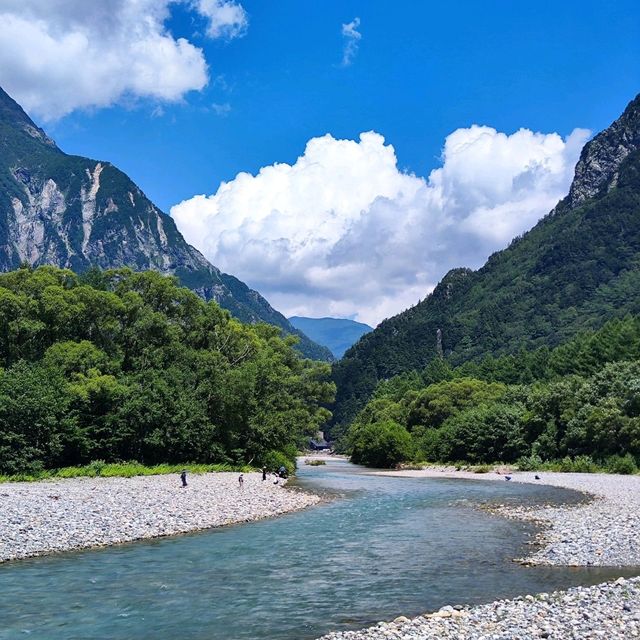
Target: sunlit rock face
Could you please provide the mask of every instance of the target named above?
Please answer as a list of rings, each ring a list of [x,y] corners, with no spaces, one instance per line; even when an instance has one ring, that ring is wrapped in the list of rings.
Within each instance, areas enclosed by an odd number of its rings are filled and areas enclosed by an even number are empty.
[[[171,217],[160,211],[124,173],[110,163],[65,154],[33,123],[16,102],[0,88],[0,270],[14,269],[25,263],[34,266],[50,264],[81,272],[94,265],[103,268],[129,267],[135,270],[153,270],[178,277],[182,283],[206,299],[213,299],[241,320],[247,322],[266,322],[280,327],[284,332],[301,336],[300,349],[305,356],[328,360],[332,359],[330,352],[302,335],[260,295],[232,276],[223,273],[205,259],[203,255],[184,240]]]
[[[576,166],[575,177],[568,196],[568,203],[570,207],[578,206],[584,201],[597,195],[604,189],[609,190],[615,187],[618,181],[618,169],[625,158],[630,154],[640,148],[640,99],[636,98],[629,105],[621,117],[608,128],[593,138],[584,148]]]

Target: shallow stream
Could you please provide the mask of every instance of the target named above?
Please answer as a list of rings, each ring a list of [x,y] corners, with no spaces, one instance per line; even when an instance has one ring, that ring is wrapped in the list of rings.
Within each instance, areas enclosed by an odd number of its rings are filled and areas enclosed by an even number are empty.
[[[331,496],[325,504],[283,517],[183,536],[130,544],[101,550],[78,552],[0,565],[0,639],[35,638],[45,640],[232,640],[251,639],[298,640],[315,638],[329,631],[361,627],[402,614],[411,616],[449,604],[486,602],[498,598],[598,582],[625,574],[619,570],[522,567],[511,560],[526,554],[526,546],[534,527],[492,515],[473,507],[480,502],[519,503],[575,501],[576,493],[550,487],[502,482],[394,478],[369,475],[362,469],[338,460],[319,467],[301,466],[296,485]]]

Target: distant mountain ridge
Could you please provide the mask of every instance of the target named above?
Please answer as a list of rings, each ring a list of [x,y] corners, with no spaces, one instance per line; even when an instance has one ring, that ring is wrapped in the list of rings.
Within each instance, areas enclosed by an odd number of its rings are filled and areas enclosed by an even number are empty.
[[[509,247],[492,255],[480,270],[454,269],[448,273],[429,296],[412,308],[383,322],[347,351],[342,360],[334,366],[334,379],[338,388],[333,420],[340,425],[348,424],[370,396],[378,382],[407,371],[421,369],[440,354],[455,365],[487,355],[501,355],[546,345],[555,346],[584,329],[597,328],[610,318],[640,312],[640,95],[631,101],[619,119],[585,145],[576,168],[569,194],[529,232],[514,240]]]
[[[278,326],[287,334],[299,335],[299,350],[307,357],[329,361],[334,359],[329,350],[314,343],[296,329],[258,293],[233,276],[222,272],[206,260],[202,254],[186,242],[171,217],[159,210],[125,174],[110,163],[65,154],[27,115],[19,105],[0,88],[0,270],[7,271],[26,263],[34,266],[49,264],[81,272],[94,265],[103,268],[130,267],[135,270],[153,269],[167,275],[176,275],[181,283],[208,300],[213,299],[239,319],[248,323],[265,322]]]
[[[303,332],[314,341],[330,349],[332,353],[337,359],[341,358],[345,351],[355,343],[361,337],[374,329],[368,325],[347,319],[326,317],[316,318],[293,316],[288,318],[292,325]]]

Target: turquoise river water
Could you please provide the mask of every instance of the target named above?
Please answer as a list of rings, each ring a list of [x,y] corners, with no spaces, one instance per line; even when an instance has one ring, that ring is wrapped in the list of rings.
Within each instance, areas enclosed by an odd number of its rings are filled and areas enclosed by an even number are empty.
[[[534,531],[532,526],[495,517],[474,507],[478,502],[525,503],[575,500],[575,493],[541,486],[486,481],[405,479],[367,475],[364,470],[342,461],[332,461],[324,467],[301,466],[296,485],[328,494],[332,499],[316,507],[275,519],[176,537],[10,563],[0,566],[0,639],[34,638],[45,640],[235,640],[248,639],[301,640],[315,638],[331,630],[357,628],[402,614],[411,616],[449,604],[486,602],[498,598],[602,581],[625,573],[618,570],[522,567],[511,560],[526,553],[525,543]]]

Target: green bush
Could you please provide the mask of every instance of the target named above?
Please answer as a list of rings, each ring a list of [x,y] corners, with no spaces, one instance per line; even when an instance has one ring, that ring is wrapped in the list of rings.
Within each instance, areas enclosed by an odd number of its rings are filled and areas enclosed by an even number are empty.
[[[630,475],[638,472],[638,468],[635,459],[629,454],[623,456],[615,455],[610,457],[606,460],[605,467],[608,472],[616,474]]]
[[[473,473],[479,474],[483,474],[488,473],[492,470],[492,467],[488,465],[481,465],[477,466],[474,466],[472,469]]]
[[[354,463],[376,468],[390,468],[413,457],[413,445],[411,436],[405,428],[397,423],[389,420],[387,421],[355,426],[350,433],[351,459]]]
[[[574,458],[566,457],[559,461],[559,471],[563,472],[584,473],[597,473],[600,469],[590,456],[582,455],[584,456],[577,456]]]
[[[432,462],[436,462],[443,459],[442,450],[442,437],[443,429],[426,428],[421,426],[416,426],[412,431],[412,436],[416,446],[416,454],[418,459]]]
[[[518,470],[523,471],[532,471],[541,469],[543,466],[543,462],[541,458],[537,455],[531,455],[527,456],[523,456],[518,459],[516,463]]]

